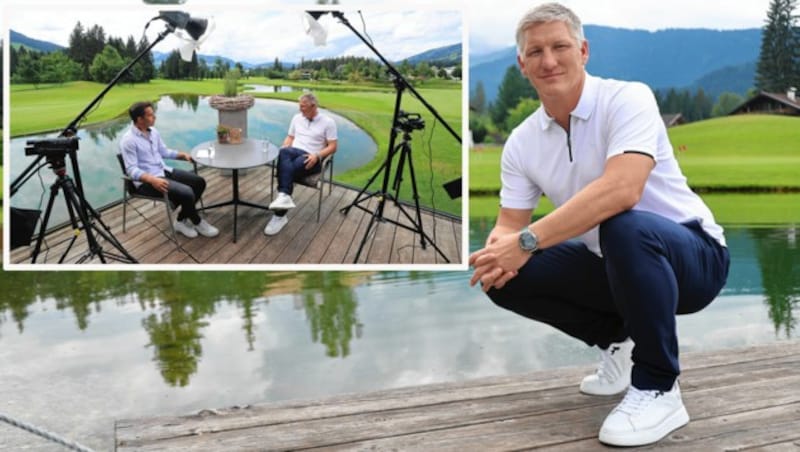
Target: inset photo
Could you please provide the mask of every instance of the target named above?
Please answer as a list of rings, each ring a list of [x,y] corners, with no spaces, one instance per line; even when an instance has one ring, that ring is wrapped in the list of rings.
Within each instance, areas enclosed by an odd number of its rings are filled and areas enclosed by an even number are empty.
[[[30,7],[8,8],[10,68],[8,145],[4,165],[7,184],[4,265],[7,269],[81,268],[94,269],[191,266],[213,269],[353,269],[466,269],[466,239],[462,193],[462,11],[354,11],[329,9],[242,9],[143,4],[137,7],[36,11],[37,21],[29,21]]]

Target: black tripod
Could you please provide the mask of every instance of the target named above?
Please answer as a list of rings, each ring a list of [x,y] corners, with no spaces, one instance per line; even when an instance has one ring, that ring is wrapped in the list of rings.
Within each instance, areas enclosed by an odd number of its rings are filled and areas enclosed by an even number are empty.
[[[75,262],[79,264],[86,262],[96,257],[104,264],[107,258],[122,262],[137,262],[124,248],[120,242],[115,238],[106,224],[102,222],[99,215],[85,199],[66,172],[65,155],[55,152],[47,156],[47,162],[53,170],[57,177],[56,181],[50,186],[50,195],[40,231],[32,256],[31,262],[35,263],[40,251],[46,232],[46,228],[58,191],[63,189],[64,197],[72,228],[74,233],[65,251],[59,260],[59,264],[63,263],[81,232],[86,234],[89,247],[87,252]],[[102,237],[122,254],[107,253],[98,242],[95,233]],[[69,153],[73,163],[73,171],[78,174],[74,150]],[[100,223],[103,229],[99,229],[95,223]]]
[[[400,110],[402,94],[406,88],[438,119],[457,141],[461,144],[461,138],[428,102],[413,88],[396,68],[366,39],[353,27],[340,11],[307,11],[312,18],[317,19],[323,14],[330,13],[357,36],[364,44],[368,46],[385,65],[394,81],[395,87],[397,92],[387,157],[382,165],[370,179],[353,202],[340,210],[345,214],[354,206],[372,214],[369,225],[360,244],[354,263],[357,263],[364,246],[367,241],[373,226],[378,222],[388,221],[401,227],[420,234],[423,250],[429,242],[448,264],[449,260],[436,245],[424,232],[422,226],[416,182],[411,161],[410,132],[416,128],[421,129],[425,126],[419,115],[409,115]],[[409,167],[412,180],[414,197],[416,209],[416,219],[412,218],[398,201],[397,196],[406,158],[409,162]],[[409,226],[383,217],[383,210],[387,199],[392,199],[413,225]],[[395,175],[394,187],[395,195],[389,193],[389,182],[393,157],[400,148],[400,160]],[[368,188],[383,171],[383,181],[379,191],[364,196]],[[363,201],[375,196],[379,201],[378,207],[372,211],[360,205]],[[404,141],[396,148],[395,143],[399,131],[404,131]],[[404,128],[409,128],[407,132]]]
[[[388,153],[387,157],[361,190],[352,203],[339,210],[346,215],[353,206],[372,214],[368,225],[358,249],[354,262],[357,263],[373,228],[379,222],[389,222],[410,231],[420,234],[420,244],[423,250],[429,242],[442,258],[449,263],[448,259],[431,238],[426,235],[423,229],[418,192],[411,151],[411,133],[415,130],[423,130],[424,122],[419,114],[407,113],[400,110],[402,95],[405,88],[405,81],[395,77],[395,85],[397,92]],[[406,161],[407,161],[412,184],[412,190],[415,208],[415,217],[411,216],[399,201],[399,192],[402,181]],[[392,200],[409,221],[411,225],[401,223],[383,216],[386,200]],[[391,177],[392,161],[399,152],[399,158],[392,185],[395,194],[389,193],[389,181]],[[373,211],[359,204],[373,197],[378,198],[378,206]],[[382,173],[383,178],[380,190],[367,194],[367,190]],[[403,134],[402,141],[395,146],[396,138],[401,131]]]
[[[150,20],[162,19],[167,22],[166,27],[149,46],[142,50],[135,58],[119,71],[116,75],[105,87],[70,123],[61,133],[58,138],[27,141],[25,150],[26,154],[38,156],[10,186],[12,197],[36,171],[45,165],[39,163],[44,157],[58,178],[50,188],[50,196],[35,247],[32,253],[31,263],[35,263],[47,230],[47,226],[54,202],[60,189],[63,193],[74,234],[58,263],[63,263],[81,231],[85,232],[90,247],[85,255],[78,259],[78,263],[87,262],[97,256],[102,263],[106,263],[106,258],[132,263],[138,263],[113,235],[107,225],[100,220],[100,215],[85,199],[76,153],[78,148],[77,127],[104,96],[128,71],[154,47],[177,28],[185,29],[195,40],[205,32],[207,22],[203,19],[193,19],[186,13],[175,11],[161,11],[160,15]],[[97,240],[95,233],[111,244],[120,254],[106,253]],[[70,179],[66,171],[66,155],[70,157],[75,180]],[[102,229],[97,228],[96,223],[101,225]]]

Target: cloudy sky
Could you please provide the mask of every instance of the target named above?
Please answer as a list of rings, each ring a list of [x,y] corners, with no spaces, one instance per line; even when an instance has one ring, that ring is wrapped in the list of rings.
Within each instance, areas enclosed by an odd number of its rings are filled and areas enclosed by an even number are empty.
[[[320,18],[320,23],[328,32],[328,44],[323,47],[314,46],[312,39],[305,35],[302,21],[303,5],[285,4],[279,7],[254,6],[245,4],[238,6],[205,5],[189,0],[184,4],[169,9],[179,9],[198,17],[212,18],[216,28],[201,45],[200,53],[225,56],[235,60],[253,63],[272,62],[276,56],[283,61],[297,62],[302,58],[309,59],[330,56],[350,55],[374,57],[372,51],[344,25],[328,14]],[[362,10],[364,25],[358,11],[341,7],[346,19],[363,35],[365,30],[376,48],[389,60],[399,60],[432,48],[459,43],[463,38],[463,13],[458,9],[390,10],[374,8]],[[101,5],[82,7],[43,9],[32,2],[8,8],[6,12],[9,28],[33,38],[44,40],[67,46],[70,33],[78,21],[86,28],[95,24],[100,24],[108,35],[126,38],[132,34],[136,40],[142,36],[145,24],[163,8],[148,6],[140,2],[114,1],[115,8],[108,7],[108,1]],[[182,41],[172,34],[153,50],[167,52],[180,46]],[[163,21],[154,21],[145,33],[152,42],[164,27]]]
[[[84,25],[100,23],[108,33],[117,36],[141,36],[144,24],[162,8],[180,9],[202,17],[214,17],[216,29],[200,49],[203,54],[218,54],[253,63],[272,61],[276,56],[287,61],[345,54],[372,57],[371,51],[343,25],[326,15],[321,20],[329,33],[329,45],[316,48],[302,30],[301,13],[304,8],[317,8],[313,0],[266,1],[262,0],[185,0],[182,5],[167,7],[146,4],[145,0],[81,0],[68,9],[61,4],[48,8],[41,5],[54,5],[53,0],[6,0],[5,18],[10,27],[29,36],[66,45],[69,33],[79,19]],[[467,30],[471,53],[478,54],[513,45],[513,35],[518,17],[539,2],[528,0],[507,0],[500,2],[477,0],[460,1],[444,0],[364,1],[340,0],[340,7],[352,25],[361,32],[362,26],[357,10],[362,9],[368,33],[377,49],[391,60],[397,60],[428,49],[459,42]],[[769,0],[751,0],[735,3],[725,0],[561,0],[580,16],[585,24],[591,24],[651,30],[698,27],[716,29],[758,28],[764,24]],[[176,38],[170,37],[155,49],[164,52],[181,45]],[[155,22],[147,32],[151,41],[164,26]]]

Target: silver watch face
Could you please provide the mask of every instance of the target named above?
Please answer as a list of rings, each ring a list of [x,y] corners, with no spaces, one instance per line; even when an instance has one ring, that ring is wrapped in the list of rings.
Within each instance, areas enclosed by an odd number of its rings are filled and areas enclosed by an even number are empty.
[[[538,241],[535,235],[531,233],[528,228],[523,228],[520,234],[519,239],[519,244],[522,249],[528,252],[535,252],[538,246]]]

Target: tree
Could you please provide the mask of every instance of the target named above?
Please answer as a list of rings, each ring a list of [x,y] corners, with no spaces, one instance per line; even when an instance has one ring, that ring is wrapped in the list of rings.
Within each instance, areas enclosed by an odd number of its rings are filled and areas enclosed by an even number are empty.
[[[756,86],[761,90],[771,92],[783,92],[793,86],[800,86],[800,29],[797,25],[797,17],[793,13],[797,0],[771,0],[767,15],[766,24],[763,29],[761,48],[756,73]]]
[[[102,52],[95,57],[90,68],[90,74],[93,80],[102,83],[109,83],[118,72],[123,68],[125,64],[118,52],[113,46],[109,45],[104,48]]]
[[[520,100],[524,98],[529,98],[538,99],[538,95],[527,79],[523,77],[519,69],[516,65],[512,65],[507,69],[498,91],[498,95],[496,100],[493,104],[490,115],[494,124],[501,128],[504,125],[510,109],[516,107]]]
[[[478,81],[475,91],[470,97],[470,109],[474,111],[479,114],[485,113],[486,109],[486,100],[485,89],[482,81]]]
[[[41,59],[41,67],[40,80],[44,83],[53,83],[62,84],[67,81],[76,80],[82,76],[82,69],[80,65],[67,57],[66,54],[60,51],[55,51],[44,55]]]
[[[716,104],[713,106],[711,115],[714,117],[724,116],[730,113],[731,111],[742,103],[744,99],[736,93],[724,92],[720,96]]]
[[[509,115],[506,119],[506,130],[511,131],[521,123],[537,109],[540,107],[540,101],[529,98],[522,98],[516,106],[509,111]]]

